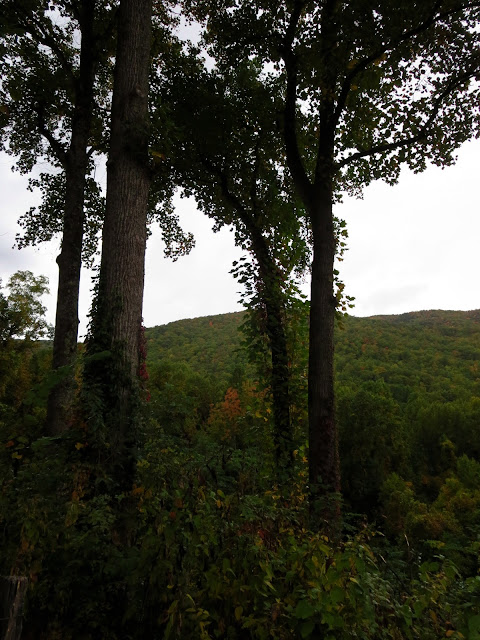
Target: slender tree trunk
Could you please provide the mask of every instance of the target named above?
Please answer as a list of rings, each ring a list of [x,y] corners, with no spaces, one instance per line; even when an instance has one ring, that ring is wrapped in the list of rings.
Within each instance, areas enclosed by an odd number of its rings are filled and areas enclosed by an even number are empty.
[[[334,98],[338,81],[335,70],[335,64],[330,64],[339,36],[336,14],[338,3],[334,0],[326,0],[321,6],[321,31],[319,57],[322,69],[321,78],[322,91],[318,107],[319,123],[315,172],[312,180],[306,171],[299,148],[297,133],[298,59],[294,52],[295,31],[302,25],[300,19],[305,3],[295,2],[286,36],[283,55],[287,71],[284,130],[288,163],[297,191],[305,206],[310,218],[313,239],[308,382],[309,445],[309,495],[313,526],[318,527],[326,524],[328,530],[335,532],[338,528],[340,517],[338,494],[340,490],[340,481],[337,428],[335,418],[334,385],[334,331],[336,300],[334,296],[333,277],[335,251],[336,247],[333,220],[333,194],[335,131],[337,124]]]
[[[266,301],[267,317],[267,334],[270,342],[272,365],[272,372],[271,376],[274,422],[274,437],[277,461],[280,473],[288,474],[293,462],[293,438],[290,411],[290,373],[286,334],[285,329],[285,320],[281,303],[275,299],[271,301]],[[274,292],[274,296],[280,292]]]
[[[277,465],[280,474],[284,473],[291,469],[293,461],[293,441],[290,411],[290,373],[287,340],[285,329],[285,310],[283,302],[283,295],[279,281],[278,271],[270,255],[265,239],[259,230],[249,227],[249,231],[252,239],[252,247],[259,266],[260,275],[263,288],[262,297],[266,311],[266,330],[271,352],[271,385],[274,425],[274,442]]]
[[[102,242],[102,256],[97,298],[88,353],[109,352],[109,358],[91,362],[86,371],[87,386],[97,395],[101,409],[100,421],[108,444],[108,459],[117,485],[128,486],[133,467],[134,429],[136,407],[138,400],[138,370],[139,366],[146,240],[146,226],[150,180],[148,164],[148,98],[152,0],[121,0],[118,19],[118,38],[112,102],[110,151],[107,166],[107,200]]]
[[[258,264],[261,283],[263,290],[261,295],[266,311],[266,332],[271,352],[271,386],[274,420],[274,439],[276,459],[279,471],[291,469],[293,461],[293,439],[290,410],[290,373],[288,347],[285,326],[285,309],[279,271],[272,256],[261,226],[257,220],[256,214],[248,211],[239,200],[229,191],[227,175],[203,157],[205,168],[218,177],[224,198],[235,208],[248,233],[252,249]],[[252,208],[255,213],[255,199],[252,199]]]
[[[335,300],[333,286],[333,275],[335,248],[331,183],[327,180],[319,190],[310,211],[314,244],[314,251],[312,267],[308,387],[309,429],[309,480],[312,504],[312,508],[323,516],[335,519],[338,513],[338,506],[316,504],[316,500],[331,497],[340,490],[340,482],[337,429],[335,419],[334,386],[334,344]]]
[[[77,82],[70,146],[67,155],[64,168],[66,177],[65,202],[61,252],[57,259],[59,270],[55,331],[52,368],[55,372],[64,367],[63,371],[59,372],[60,379],[53,388],[48,398],[47,430],[50,435],[55,435],[67,430],[70,426],[76,388],[74,367],[77,353],[78,325],[78,303],[84,227],[84,200],[88,158],[87,152],[91,126],[93,103],[93,90],[95,71],[94,37],[93,33],[95,0],[84,0],[81,4],[81,45],[79,78]]]

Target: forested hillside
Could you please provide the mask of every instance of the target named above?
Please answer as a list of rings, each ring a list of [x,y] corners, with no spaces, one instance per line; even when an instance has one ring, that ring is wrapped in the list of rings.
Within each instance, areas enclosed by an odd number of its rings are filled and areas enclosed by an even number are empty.
[[[213,377],[225,385],[238,368],[245,372],[247,365],[247,357],[245,351],[241,349],[242,335],[240,330],[244,317],[244,312],[239,312],[221,315],[211,316],[174,322],[166,325],[146,329],[147,347],[147,361],[149,367],[155,367],[158,362],[185,363],[194,371],[202,375]]]
[[[431,486],[448,467],[444,452],[446,441],[459,456],[465,454],[480,459],[480,433],[477,428],[480,418],[480,312],[425,311],[393,316],[381,316],[368,318],[344,317],[336,329],[336,388],[344,498],[352,509],[374,514],[379,498],[380,487],[391,471],[405,472],[410,480],[416,480],[420,493],[436,492]],[[174,424],[174,413],[179,427],[201,415],[207,422],[211,409],[231,388],[241,394],[243,389],[258,384],[257,370],[251,364],[241,327],[246,315],[242,312],[181,321],[147,330],[148,362],[151,372],[152,411],[162,423]],[[301,339],[297,343],[293,360],[306,366],[307,346]],[[306,386],[299,383],[294,404],[299,407],[305,404]],[[300,338],[307,335],[308,311],[305,307],[300,324],[305,326],[296,332]],[[305,415],[297,415],[297,438],[300,443],[306,436],[299,426],[305,423]],[[305,380],[306,372],[295,374]]]
[[[368,318],[343,317],[336,329],[336,389],[344,516],[342,541],[309,531],[305,488],[307,423],[305,405],[308,308],[291,321],[292,368],[299,382],[292,389],[292,415],[295,426],[294,483],[286,489],[271,481],[276,466],[272,450],[271,392],[265,385],[265,363],[241,329],[248,319],[244,312],[180,321],[146,330],[147,372],[143,377],[146,403],[136,485],[120,498],[128,521],[115,525],[111,508],[86,485],[93,470],[89,457],[89,428],[72,430],[70,454],[62,453],[62,441],[39,437],[48,395],[48,344],[17,340],[3,345],[1,403],[3,491],[1,497],[5,569],[12,561],[21,575],[29,568],[30,589],[27,638],[56,637],[50,619],[73,631],[84,625],[75,612],[91,611],[90,637],[138,636],[136,629],[151,637],[224,637],[227,628],[229,637],[267,638],[275,616],[275,638],[314,637],[318,630],[329,630],[330,638],[344,639],[346,623],[364,638],[477,638],[479,591],[477,578],[480,525],[480,411],[479,378],[480,313],[432,311]],[[129,592],[129,604],[115,626],[110,617],[119,607],[109,594],[110,575]],[[68,617],[58,614],[52,592],[67,606]],[[40,628],[51,629],[46,636],[35,635]],[[93,562],[98,574],[94,579],[90,573]]]
[[[478,364],[480,360],[480,311],[461,312],[445,311],[424,311],[393,316],[383,316],[367,318],[349,318],[344,322],[345,330],[337,333],[336,354],[336,368],[337,382],[341,384],[357,383],[364,380],[384,380],[388,385],[395,399],[402,403],[410,401],[419,394],[429,395],[433,399],[448,401],[466,399],[480,395],[480,381],[478,373]]]
[[[335,369],[337,386],[346,387],[369,381],[382,381],[386,383],[394,399],[401,404],[411,403],[420,396],[427,400],[451,403],[480,398],[480,311],[422,311],[393,316],[377,316],[366,318],[347,316],[336,329]],[[179,321],[147,329],[148,365],[155,368],[160,364],[183,363],[198,374],[216,379],[219,385],[226,387],[235,376],[250,378],[256,374],[249,364],[247,351],[241,347],[246,340],[240,329],[245,317],[243,312]],[[307,310],[302,323],[307,324]]]

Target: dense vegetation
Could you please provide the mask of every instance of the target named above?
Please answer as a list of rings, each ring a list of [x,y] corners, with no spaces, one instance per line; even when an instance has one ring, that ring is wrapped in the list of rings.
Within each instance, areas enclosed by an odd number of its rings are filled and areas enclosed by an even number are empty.
[[[344,518],[340,538],[310,531],[306,495],[306,418],[297,412],[295,479],[287,489],[271,482],[273,465],[271,400],[252,365],[239,328],[247,316],[237,313],[182,321],[146,330],[148,378],[143,389],[149,400],[142,422],[136,481],[132,489],[109,500],[99,488],[101,478],[89,453],[89,431],[85,425],[60,438],[42,438],[40,428],[46,408],[49,348],[40,343],[11,340],[3,349],[2,413],[1,571],[30,577],[25,622],[25,638],[369,638],[477,638],[480,634],[478,561],[480,526],[480,416],[478,356],[480,313],[432,311],[370,318],[345,317],[337,331],[336,386],[344,496]],[[305,361],[306,310],[297,330],[296,362]],[[296,402],[302,407],[305,390],[298,384]]]

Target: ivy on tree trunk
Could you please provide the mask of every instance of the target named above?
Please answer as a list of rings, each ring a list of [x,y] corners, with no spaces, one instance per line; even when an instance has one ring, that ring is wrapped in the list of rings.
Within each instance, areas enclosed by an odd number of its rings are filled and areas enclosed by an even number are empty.
[[[93,413],[87,416],[89,430],[96,432],[97,443],[107,443],[103,453],[109,466],[108,471],[117,486],[128,486],[133,470],[135,437],[134,430],[138,404],[139,374],[147,215],[150,180],[148,161],[148,101],[152,0],[122,0],[119,8],[117,50],[112,103],[111,138],[107,169],[107,199],[102,241],[102,255],[97,295],[87,353],[91,355],[107,351],[105,358],[91,360],[86,369],[86,393],[93,393],[97,399]]]
[[[85,215],[84,204],[86,178],[89,159],[88,152],[93,106],[93,90],[96,62],[94,50],[95,45],[93,32],[95,7],[95,0],[85,0],[81,3],[80,12],[81,47],[79,76],[75,84],[76,101],[73,114],[70,146],[64,157],[65,183],[65,202],[61,251],[57,259],[59,275],[52,367],[54,371],[64,367],[68,368],[61,373],[61,379],[51,390],[48,401],[47,430],[53,436],[68,429],[71,422],[76,388],[74,367],[76,359],[78,335],[78,310],[79,290]]]

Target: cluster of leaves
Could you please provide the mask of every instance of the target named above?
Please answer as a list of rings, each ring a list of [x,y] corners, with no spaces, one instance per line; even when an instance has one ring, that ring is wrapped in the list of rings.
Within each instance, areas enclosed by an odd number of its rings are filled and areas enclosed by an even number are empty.
[[[5,436],[6,447],[12,460],[21,460],[27,442],[26,431],[34,432],[44,417],[44,409],[36,408],[28,409],[28,394],[31,388],[42,379],[51,359],[48,343],[39,340],[50,336],[52,329],[44,319],[45,308],[40,298],[48,292],[48,281],[44,276],[35,277],[31,271],[19,271],[10,277],[4,293],[0,290],[0,424]]]
[[[94,467],[86,461],[88,445],[80,432],[58,440],[43,438],[32,443],[17,474],[5,473],[2,494],[2,572],[11,567],[31,580],[26,621],[26,637],[76,638],[80,628],[85,638],[259,638],[270,638],[387,639],[474,638],[478,630],[479,581],[474,575],[462,576],[451,561],[435,548],[436,559],[425,561],[363,528],[337,542],[309,530],[305,496],[306,459],[297,454],[295,481],[283,494],[270,485],[264,462],[267,453],[256,446],[261,436],[244,421],[240,439],[217,441],[206,430],[187,442],[184,437],[167,436],[155,423],[150,424],[137,470],[137,482],[131,490],[110,500],[95,488]],[[3,472],[8,464],[2,455]]]
[[[47,279],[43,276],[35,277],[31,271],[17,271],[9,280],[7,284],[7,296],[0,289],[0,341],[5,347],[12,338],[23,338],[29,341],[51,336],[52,328],[43,318],[46,310],[41,301],[41,297],[49,292]]]

